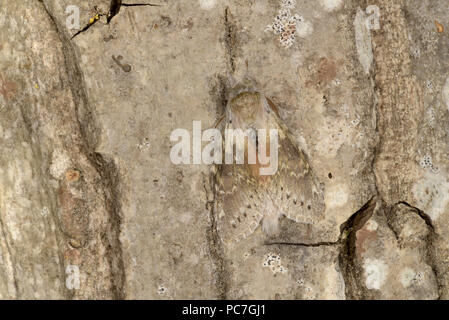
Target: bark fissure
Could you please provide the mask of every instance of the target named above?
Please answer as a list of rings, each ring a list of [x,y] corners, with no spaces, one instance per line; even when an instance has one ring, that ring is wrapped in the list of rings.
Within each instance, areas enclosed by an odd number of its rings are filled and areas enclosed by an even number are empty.
[[[404,200],[411,191],[410,186],[416,179],[411,172],[402,172],[394,160],[400,158],[402,166],[406,169],[409,163],[413,163],[418,139],[417,135],[419,122],[423,111],[422,89],[413,73],[410,52],[404,48],[410,48],[410,40],[404,8],[405,4],[403,0],[377,0],[373,2],[364,2],[365,5],[377,5],[382,12],[379,31],[373,30],[374,71],[376,131],[378,138],[378,142],[374,151],[373,168],[375,175],[375,186],[380,199],[385,202],[390,209],[400,204],[406,205],[410,208],[424,220],[429,230],[429,234],[426,240],[427,250],[427,261],[434,273],[438,283],[440,297],[441,295],[441,282],[434,258],[434,248],[435,240],[438,236],[433,225],[430,217],[418,208],[412,206]],[[388,224],[388,226],[398,240],[398,233]]]
[[[109,23],[112,19],[112,18],[118,14],[122,6],[125,7],[137,7],[148,6],[155,7],[162,6],[158,4],[144,3],[122,3],[122,0],[111,0],[110,7],[109,11],[107,15],[107,23]]]
[[[209,212],[210,225],[206,232],[208,248],[211,259],[215,267],[215,278],[219,299],[226,299],[228,290],[228,273],[226,269],[226,263],[224,257],[224,252],[221,240],[218,233],[215,206],[216,199],[214,190],[215,188],[215,177],[212,172],[209,176],[208,181],[203,181],[203,185],[206,193],[206,199],[211,199],[206,202],[206,208]]]
[[[224,15],[225,33],[225,42],[228,62],[231,73],[234,73],[236,68],[235,64],[236,54],[236,29],[232,21],[232,15],[229,7],[226,7]]]
[[[361,229],[374,213],[379,200],[377,195],[369,200],[366,204],[351,216],[346,223],[341,226],[342,231],[341,248],[339,256],[339,262],[341,273],[345,283],[345,294],[347,299],[358,299],[362,298],[364,289],[360,284],[361,275],[361,271],[357,266],[354,259],[356,252],[356,232]]]
[[[126,3],[122,3],[121,6],[129,7],[140,6],[161,6],[157,4],[143,3],[134,3],[130,4]]]
[[[442,296],[443,292],[443,286],[440,273],[437,267],[437,260],[435,252],[435,246],[436,240],[438,236],[432,223],[431,219],[425,212],[418,208],[411,205],[404,201],[402,201],[395,204],[397,205],[401,204],[407,206],[413,212],[421,218],[426,224],[429,232],[425,240],[427,252],[425,259],[427,264],[431,267],[433,273],[434,273],[438,288],[438,300],[440,300]]]
[[[107,158],[101,154],[95,152],[95,147],[98,141],[99,127],[96,123],[88,99],[82,72],[80,68],[75,50],[67,34],[61,27],[47,7],[43,0],[39,0],[52,22],[61,42],[65,66],[68,76],[70,88],[75,104],[75,109],[76,118],[83,141],[82,149],[84,153],[101,178],[102,190],[107,211],[109,215],[108,220],[108,230],[102,237],[106,250],[106,255],[109,262],[111,273],[110,278],[112,290],[111,294],[114,299],[123,299],[125,296],[125,275],[121,244],[120,240],[121,224],[120,179],[119,171],[113,160]],[[80,115],[81,109],[83,109],[84,115]]]
[[[311,243],[307,243],[283,242],[267,242],[263,244],[267,246],[274,245],[293,246],[308,247],[312,247],[331,246],[337,246],[341,244],[341,240],[339,239],[338,241],[334,242],[323,242]]]
[[[72,39],[73,39],[80,34],[85,32],[90,29],[93,25],[99,21],[98,19],[95,19],[91,22],[90,22],[86,25],[80,30],[75,33],[71,38]]]
[[[112,19],[113,17],[119,13],[121,5],[122,5],[122,0],[111,0],[110,7],[107,19],[108,24]]]

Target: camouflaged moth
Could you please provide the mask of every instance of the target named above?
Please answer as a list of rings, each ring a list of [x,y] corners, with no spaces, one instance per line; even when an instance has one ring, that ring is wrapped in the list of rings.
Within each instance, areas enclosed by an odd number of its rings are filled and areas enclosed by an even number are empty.
[[[231,89],[221,130],[234,129],[240,129],[244,131],[252,129],[260,134],[259,129],[265,129],[266,133],[275,128],[278,133],[278,169],[273,175],[260,175],[260,168],[270,164],[262,164],[258,157],[255,163],[251,164],[246,161],[242,164],[227,164],[223,162],[216,169],[216,182],[217,228],[221,238],[226,243],[233,243],[245,238],[253,233],[262,221],[262,230],[269,235],[275,235],[278,231],[278,220],[281,215],[300,223],[312,224],[321,219],[325,208],[323,192],[317,179],[310,166],[304,153],[295,144],[287,128],[279,116],[278,110],[274,104],[260,92],[254,89],[254,85],[248,79]],[[269,155],[270,151],[269,137],[248,136],[244,146],[246,150],[257,149],[264,149]],[[234,139],[230,142],[228,136],[221,134],[225,137],[223,143],[232,143],[237,148]],[[247,150],[245,156],[249,155]]]

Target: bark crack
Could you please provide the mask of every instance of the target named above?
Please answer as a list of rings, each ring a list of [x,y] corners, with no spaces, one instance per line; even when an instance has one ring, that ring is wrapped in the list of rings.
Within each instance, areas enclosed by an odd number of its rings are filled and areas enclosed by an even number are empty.
[[[361,275],[361,271],[354,262],[356,247],[356,234],[374,214],[379,201],[378,197],[374,196],[361,208],[350,217],[346,223],[342,225],[341,229],[342,231],[341,248],[339,256],[339,262],[341,273],[345,283],[345,294],[347,299],[359,299],[363,298],[363,288],[360,284]]]
[[[158,4],[144,3],[122,3],[122,0],[111,0],[110,7],[109,11],[107,15],[107,23],[109,23],[112,19],[115,16],[119,13],[120,9],[123,5],[125,7],[144,6],[162,6]]]
[[[209,173],[208,182],[204,177],[203,182],[203,186],[206,193],[206,199],[208,199],[206,203],[206,209],[208,210],[209,214],[210,225],[206,232],[208,248],[211,259],[215,267],[216,284],[219,298],[224,300],[227,298],[228,286],[228,278],[229,278],[224,257],[224,251],[221,240],[218,233],[216,216],[215,207],[216,199],[214,189],[215,191],[215,177],[213,173]]]
[[[335,242],[323,242],[309,243],[305,243],[285,242],[267,242],[263,244],[267,246],[274,245],[295,246],[310,247],[332,246],[337,246],[341,244],[341,239],[340,239]]]
[[[229,67],[232,73],[234,73],[236,68],[235,66],[236,52],[236,28],[232,21],[232,14],[228,6],[227,8],[226,6],[224,15],[225,33],[225,43],[228,61]]]
[[[71,38],[72,39],[73,39],[80,34],[85,32],[96,23],[99,21],[98,19],[94,18],[92,22],[90,22],[80,30],[75,33]],[[98,14],[98,16],[104,16],[104,14]]]
[[[108,159],[101,154],[95,152],[95,147],[98,141],[99,126],[95,123],[95,119],[89,103],[82,73],[75,50],[67,34],[51,13],[43,0],[38,0],[42,5],[54,27],[61,42],[66,71],[68,74],[70,88],[75,104],[76,120],[78,124],[83,141],[82,149],[87,158],[100,176],[103,189],[103,196],[105,200],[105,205],[109,215],[108,220],[108,230],[102,237],[106,250],[106,254],[111,272],[110,278],[112,291],[111,294],[114,299],[121,299],[125,298],[125,272],[120,239],[121,227],[120,177],[118,168],[112,159]],[[81,108],[83,108],[83,116],[80,115]]]
[[[437,266],[435,247],[436,240],[438,236],[433,225],[430,217],[423,211],[418,208],[411,205],[404,201],[396,203],[395,206],[401,204],[408,207],[426,223],[429,232],[425,240],[426,246],[426,262],[431,268],[433,273],[434,273],[438,288],[438,296],[437,300],[440,300],[443,294],[444,285],[441,280],[441,276]]]
[[[119,12],[121,7],[131,7],[148,6],[157,7],[162,6],[158,4],[144,3],[132,3],[130,4],[126,3],[122,3],[122,0],[111,0],[110,8],[108,13],[107,14],[103,13],[97,13],[97,15],[93,20],[88,23],[80,30],[75,33],[71,38],[72,39],[73,39],[80,34],[85,32],[89,30],[93,25],[99,21],[99,17],[106,16],[107,22],[109,24],[113,17],[117,15]]]

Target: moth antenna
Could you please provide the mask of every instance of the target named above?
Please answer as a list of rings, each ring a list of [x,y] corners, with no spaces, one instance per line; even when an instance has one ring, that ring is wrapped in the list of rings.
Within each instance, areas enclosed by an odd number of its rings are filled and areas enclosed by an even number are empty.
[[[279,112],[279,110],[275,104],[267,97],[265,97],[268,104],[268,105],[273,112],[279,117],[280,117]]]
[[[217,128],[220,123],[225,119],[226,115],[223,115],[215,122],[214,127],[215,128]]]

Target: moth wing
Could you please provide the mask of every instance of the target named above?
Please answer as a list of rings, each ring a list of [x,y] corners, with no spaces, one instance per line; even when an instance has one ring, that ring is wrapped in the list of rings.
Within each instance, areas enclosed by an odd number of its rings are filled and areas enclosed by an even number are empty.
[[[324,195],[317,178],[309,164],[306,156],[302,150],[295,144],[287,128],[283,123],[279,116],[277,109],[271,101],[267,99],[268,105],[271,111],[268,118],[268,126],[278,130],[278,169],[271,181],[272,198],[274,203],[288,218],[300,223],[304,223],[313,224],[322,219],[325,207],[324,200]]]
[[[254,178],[249,175],[245,165],[222,165],[217,176],[217,212],[218,216],[217,223],[217,228],[221,238],[226,243],[234,243],[246,238],[254,232],[263,217],[261,203],[262,205],[261,196],[262,193],[257,190],[257,184]]]
[[[266,192],[251,174],[247,164],[223,164],[218,167],[216,178],[217,219],[217,228],[222,241],[228,244],[236,243],[252,234],[259,225],[263,215],[263,205],[266,200]]]

